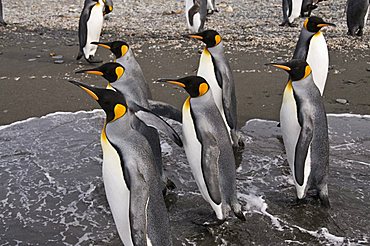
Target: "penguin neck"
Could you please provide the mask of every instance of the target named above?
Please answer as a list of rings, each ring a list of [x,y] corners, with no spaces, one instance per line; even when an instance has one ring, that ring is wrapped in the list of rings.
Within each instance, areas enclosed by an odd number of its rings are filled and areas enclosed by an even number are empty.
[[[312,37],[317,33],[312,32],[309,32],[306,28],[302,28],[293,56],[293,59],[299,59],[306,60],[307,58],[308,53],[310,44]]]
[[[296,81],[292,81],[292,87],[295,94],[300,95],[304,95],[308,93],[308,89],[312,89],[314,86],[318,90],[313,80],[312,74],[311,72],[308,76],[300,80]],[[320,93],[319,90],[318,93]]]
[[[206,49],[210,52],[213,57],[219,58],[223,58],[224,57],[224,53],[223,42],[222,40],[219,44],[213,47],[206,47]]]

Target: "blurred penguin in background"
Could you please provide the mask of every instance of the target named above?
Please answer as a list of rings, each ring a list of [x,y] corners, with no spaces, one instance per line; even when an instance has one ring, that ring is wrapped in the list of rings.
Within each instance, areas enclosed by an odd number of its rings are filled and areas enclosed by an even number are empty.
[[[293,24],[294,20],[300,16],[303,0],[284,0],[282,1],[283,17],[283,22],[279,25],[282,26],[288,25],[290,26],[294,26]]]
[[[347,16],[348,35],[354,36],[355,34],[358,36],[362,36],[363,34],[363,28],[365,27],[368,15],[369,9],[369,0],[348,0],[346,8]]]
[[[8,24],[4,21],[3,16],[3,11],[2,0],[0,0],[0,25],[5,26]]]
[[[113,4],[111,0],[85,0],[84,6],[82,12],[80,16],[79,25],[79,29],[78,33],[79,37],[79,52],[77,57],[77,61],[83,57],[90,63],[99,63],[103,60],[98,60],[94,57],[98,46],[90,43],[95,42],[99,41],[104,19],[104,14],[109,13],[113,10]]]
[[[199,32],[203,30],[206,19],[207,13],[207,0],[186,0],[185,3],[185,12],[187,23],[188,29],[192,32]]]
[[[309,17],[311,14],[312,10],[316,9],[319,6],[317,5],[320,1],[321,2],[325,0],[303,0],[302,6],[301,9],[301,17]],[[307,15],[306,13],[307,11]]]

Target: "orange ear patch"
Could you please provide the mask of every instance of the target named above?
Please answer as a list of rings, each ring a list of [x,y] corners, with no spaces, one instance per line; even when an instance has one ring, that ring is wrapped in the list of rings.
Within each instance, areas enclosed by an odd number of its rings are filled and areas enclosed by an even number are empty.
[[[208,84],[204,83],[202,83],[201,85],[200,83],[199,90],[199,96],[201,96],[205,94],[208,90],[209,88]]]
[[[120,118],[124,115],[125,115],[126,111],[126,107],[125,106],[121,104],[117,104],[114,108],[114,119],[111,121],[114,121]]]

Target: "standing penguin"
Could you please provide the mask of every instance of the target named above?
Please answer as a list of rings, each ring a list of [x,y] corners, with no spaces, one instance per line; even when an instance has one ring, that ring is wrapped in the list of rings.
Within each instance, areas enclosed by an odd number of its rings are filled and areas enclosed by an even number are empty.
[[[183,106],[183,140],[185,152],[192,171],[193,175],[203,197],[212,207],[216,214],[218,220],[224,221],[227,218],[230,208],[239,219],[245,220],[241,207],[237,199],[236,192],[236,181],[235,160],[229,135],[225,126],[221,115],[214,101],[211,89],[207,82],[204,78],[197,76],[190,76],[184,78],[173,80],[159,80],[162,82],[167,82],[184,88],[190,95],[186,100]]]
[[[288,26],[293,26],[293,24],[294,20],[300,16],[302,5],[303,0],[283,0],[282,2],[283,18],[283,22],[279,25],[281,26],[290,25]]]
[[[320,30],[322,27],[329,26],[335,26],[334,24],[326,22],[321,18],[315,16],[311,16],[305,20],[293,55],[293,59],[299,59],[306,60],[310,66],[312,70],[313,75],[313,79],[320,92],[322,96],[323,94],[327,78],[328,71],[329,65],[329,57],[327,45],[324,37]]]
[[[83,9],[80,16],[79,25],[79,52],[76,59],[78,60],[82,58],[82,56],[90,63],[98,63],[103,62],[94,58],[98,46],[90,43],[93,42],[99,41],[104,19],[104,12],[112,11],[113,6],[106,6],[106,0],[85,0]],[[111,1],[108,2],[111,3]]]
[[[207,0],[185,0],[185,12],[187,23],[188,29],[192,32],[199,32],[203,30],[206,19],[207,13]]]
[[[365,27],[369,11],[369,1],[367,0],[347,0],[347,4],[346,8],[347,16],[348,35],[354,36],[355,34],[358,36],[362,36],[363,34],[363,28]]]
[[[270,64],[276,67],[284,70],[289,73],[289,80],[285,88],[280,113],[280,117],[281,129],[288,162],[291,170],[296,188],[298,199],[303,199],[306,195],[308,188],[317,189],[322,205],[326,207],[330,206],[328,195],[328,190],[329,148],[327,119],[322,96],[314,82],[310,66],[303,60],[292,60],[286,63],[276,63]]]
[[[6,26],[8,24],[4,21],[3,16],[3,9],[2,0],[0,0],[0,25]]]
[[[140,86],[134,78],[128,81],[124,81],[123,79],[126,75],[126,70],[123,66],[118,63],[112,62],[107,63],[99,67],[90,69],[77,71],[76,73],[84,73],[98,75],[103,76],[109,83],[107,88],[113,88],[124,96],[128,105],[132,107],[136,105],[148,109],[148,102],[146,96],[143,92],[144,91],[137,87]],[[155,166],[157,171],[160,175],[162,179],[164,184],[163,191],[166,192],[165,187],[171,189],[175,188],[175,184],[170,180],[166,177],[163,171],[162,156],[161,151],[160,140],[158,132],[154,127],[143,125],[132,126],[143,135],[148,141],[152,149],[154,155],[155,161]]]
[[[229,132],[233,146],[237,147],[242,144],[241,140],[236,131],[237,123],[237,106],[235,92],[235,86],[232,72],[229,63],[224,54],[224,50],[222,38],[218,32],[214,30],[207,30],[202,32],[188,35],[188,37],[194,38],[200,40],[206,44],[206,46],[201,56],[197,75],[203,77],[210,85],[215,102],[223,118]]]
[[[104,186],[107,198],[116,226],[119,235],[123,244],[127,246],[134,245],[138,246],[145,245],[172,245],[170,234],[169,220],[159,183],[159,177],[154,167],[153,159],[153,154],[147,140],[137,131],[131,126],[143,120],[157,121],[159,126],[167,128],[170,137],[177,141],[180,141],[179,136],[175,133],[173,129],[164,123],[158,118],[148,112],[139,110],[137,111],[127,107],[124,96],[120,93],[113,90],[91,87],[75,81],[69,81],[81,88],[100,104],[106,115],[106,120],[101,135],[101,144],[103,152],[103,166],[102,166]]]
[[[111,42],[94,42],[92,43],[102,47],[110,50],[114,54],[116,58],[116,62],[122,65],[125,69],[125,75],[113,84],[114,88],[124,94],[129,101],[133,101],[137,104],[143,107],[148,108],[148,107],[154,112],[164,117],[172,119],[181,122],[181,112],[177,109],[171,105],[162,102],[156,101],[151,100],[152,96],[147,82],[140,66],[136,59],[133,51],[130,47],[127,42],[123,41],[115,41]]]

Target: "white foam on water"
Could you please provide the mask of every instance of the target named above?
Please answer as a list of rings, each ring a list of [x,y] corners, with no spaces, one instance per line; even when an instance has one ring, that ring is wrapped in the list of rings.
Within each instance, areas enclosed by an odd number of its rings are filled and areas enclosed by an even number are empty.
[[[327,116],[336,117],[351,118],[353,117],[358,118],[363,118],[370,119],[370,115],[353,114],[349,113],[342,113],[338,114],[331,113],[327,114]]]
[[[351,160],[347,159],[346,161],[354,164],[358,164],[368,166],[370,167],[370,163],[364,162],[363,161]]]
[[[268,205],[262,197],[263,196],[258,196],[253,194],[249,194],[249,195],[238,193],[238,197],[245,201],[247,203],[245,207],[247,209],[246,210],[257,213],[265,215],[270,218],[272,223],[275,227],[277,230],[282,231],[284,230],[283,227],[279,221],[280,219],[273,215],[267,212]]]
[[[160,142],[162,154],[164,156],[171,156],[173,152],[173,149],[168,142],[163,139],[161,139],[161,144]]]
[[[32,117],[22,120],[10,123],[11,124],[6,125],[2,125],[0,126],[0,130],[6,129],[6,128],[20,124],[26,123],[33,120],[38,119],[43,119],[55,116],[64,115],[84,114],[94,114],[103,112],[103,110],[101,109],[93,109],[95,110],[85,111],[84,110],[73,112],[65,112],[59,111],[61,112],[56,112],[50,113],[44,116],[38,117]]]
[[[283,242],[286,242],[288,244],[292,244],[297,245],[297,244],[301,245],[305,245],[306,243],[298,241],[292,240],[286,240]]]

